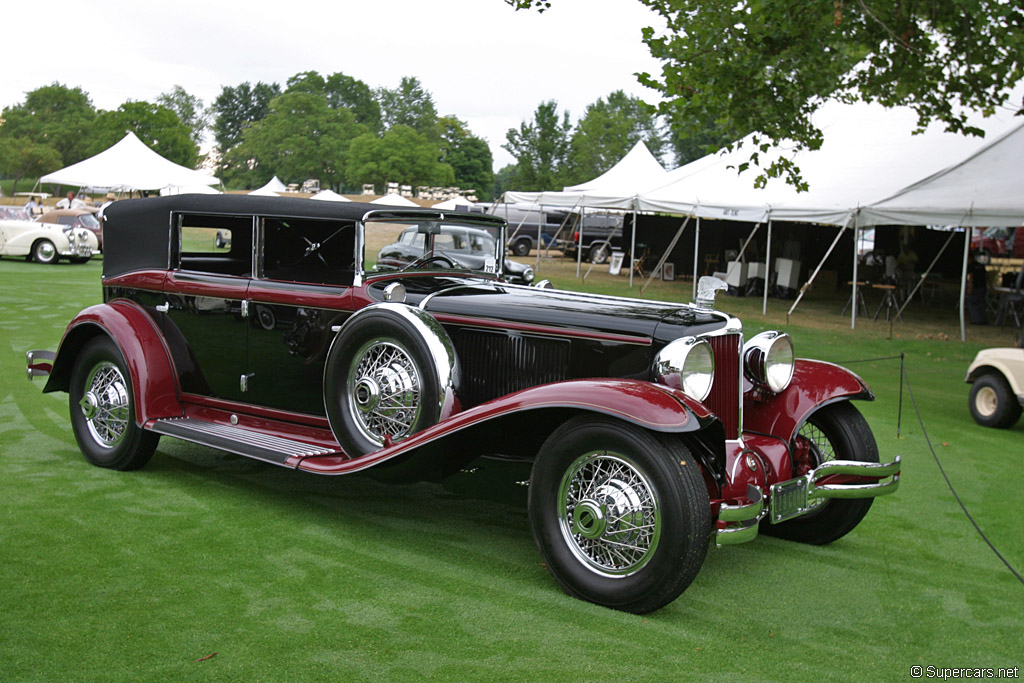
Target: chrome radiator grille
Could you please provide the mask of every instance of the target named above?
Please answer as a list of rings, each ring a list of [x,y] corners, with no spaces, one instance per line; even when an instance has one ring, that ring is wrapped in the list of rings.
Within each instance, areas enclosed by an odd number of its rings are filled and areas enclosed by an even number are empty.
[[[707,341],[711,344],[715,359],[715,376],[711,391],[705,403],[722,421],[727,439],[739,439],[741,428],[740,419],[740,354],[742,335],[736,334],[708,336]]]
[[[530,336],[463,328],[454,334],[453,339],[462,369],[461,384],[458,394],[463,408],[471,407],[503,395],[541,384],[564,380],[567,376],[570,344],[568,340]]]

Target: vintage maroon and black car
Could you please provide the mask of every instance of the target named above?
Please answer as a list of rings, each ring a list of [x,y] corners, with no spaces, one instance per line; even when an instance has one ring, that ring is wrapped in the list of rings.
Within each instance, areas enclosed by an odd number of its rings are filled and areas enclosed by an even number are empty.
[[[897,489],[900,458],[882,464],[871,430],[851,400],[873,398],[859,377],[831,363],[794,359],[791,339],[781,332],[764,332],[744,341],[740,320],[714,309],[714,292],[725,283],[706,277],[695,304],[626,299],[510,284],[503,280],[503,247],[476,270],[438,259],[435,242],[448,226],[504,231],[504,223],[492,216],[247,196],[179,196],[117,202],[107,210],[102,303],[84,310],[70,323],[56,353],[29,351],[28,375],[49,375],[44,391],[68,391],[72,429],[86,459],[101,467],[130,471],[147,463],[163,434],[313,474],[340,475],[366,470],[395,478],[441,478],[488,454],[531,464],[527,509],[535,541],[551,574],[571,596],[641,614],[673,601],[697,575],[711,540],[721,545],[752,540],[760,531],[816,545],[832,541],[855,529],[877,496]],[[422,256],[400,270],[376,271],[367,263],[408,228],[423,236]],[[230,237],[230,247],[218,246],[217,232]]]

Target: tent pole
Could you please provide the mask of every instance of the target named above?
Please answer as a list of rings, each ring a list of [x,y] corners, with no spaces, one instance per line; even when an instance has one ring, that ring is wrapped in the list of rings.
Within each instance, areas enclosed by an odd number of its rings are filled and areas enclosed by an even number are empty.
[[[654,278],[655,274],[659,273],[682,235],[692,216],[688,215],[659,261],[655,268],[652,270],[650,275],[641,290],[641,294],[644,292]]]
[[[965,304],[967,276],[970,244],[972,239],[973,226],[965,228],[964,234],[965,234],[962,271],[961,280],[961,286],[959,306],[960,310],[960,330],[962,343],[966,341]]]
[[[631,232],[631,243],[629,255],[629,287],[632,288],[633,284],[634,269],[633,264],[635,258],[636,240],[637,211],[634,203],[632,234]]]
[[[699,242],[701,222],[701,217],[698,215],[695,227],[694,250],[693,281],[692,285],[693,289],[692,298],[696,301],[697,290],[699,254]]]
[[[954,231],[950,231],[950,235],[924,273],[920,277],[915,286],[906,298],[902,306],[899,308],[895,317],[898,318],[916,293],[921,287],[941,256],[952,241],[956,233],[955,229]],[[967,217],[966,213],[960,222],[961,226]]]
[[[858,259],[858,250],[859,226],[854,225],[853,254],[853,272],[852,283],[851,306],[851,330],[855,330],[856,325],[857,307],[858,268],[859,264]]]
[[[582,255],[584,240],[585,208],[586,207],[581,207],[579,226],[579,241],[577,251],[577,262],[576,277],[580,279],[581,273],[581,269]]]
[[[766,316],[767,310],[767,302],[769,285],[771,244],[772,238],[772,220],[769,212],[767,230],[767,241],[765,257],[765,267],[763,293],[763,305],[762,314]]]
[[[838,243],[853,218],[853,212],[851,212],[831,245],[822,259],[806,283],[801,288],[796,300],[787,313],[787,322],[789,314],[790,316],[800,302],[807,289],[811,286],[818,273]]]

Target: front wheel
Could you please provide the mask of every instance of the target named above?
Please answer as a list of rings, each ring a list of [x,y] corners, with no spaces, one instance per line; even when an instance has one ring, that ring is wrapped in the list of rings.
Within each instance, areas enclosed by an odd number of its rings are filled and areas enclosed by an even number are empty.
[[[971,415],[978,424],[986,427],[1005,428],[1012,427],[1019,419],[1023,409],[1005,378],[999,374],[984,374],[973,383],[970,391],[969,404]]]
[[[652,433],[635,426],[603,417],[580,416],[565,423],[548,437],[537,456],[530,479],[528,510],[534,538],[549,571],[569,595],[608,607],[638,614],[653,611],[675,600],[693,580],[703,563],[711,532],[710,500],[701,471],[685,446],[677,439]]]
[[[866,421],[854,405],[846,400],[821,407],[809,416],[794,439],[793,453],[808,452],[808,466],[812,469],[827,461],[844,460],[879,463],[879,454],[873,434]],[[815,501],[813,509],[803,515],[777,525],[770,524],[767,519],[761,522],[761,533],[815,545],[827,544],[842,537],[854,529],[866,515],[872,504],[873,498],[856,499],[823,499]]]
[[[136,422],[135,403],[130,374],[120,351],[111,338],[102,335],[87,343],[76,360],[72,372],[70,390],[70,416],[75,437],[86,460],[96,466],[119,470],[131,470],[141,468],[149,461],[159,441],[159,435],[142,429]]]
[[[59,254],[54,244],[50,240],[43,239],[38,241],[33,245],[32,252],[32,257],[37,263],[44,264],[55,264],[59,259]]]

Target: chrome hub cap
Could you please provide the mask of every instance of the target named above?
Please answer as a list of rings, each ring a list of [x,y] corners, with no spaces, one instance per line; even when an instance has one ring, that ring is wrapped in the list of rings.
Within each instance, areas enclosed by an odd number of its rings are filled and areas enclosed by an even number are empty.
[[[373,340],[365,345],[357,354],[348,382],[348,389],[352,398],[352,417],[362,434],[376,444],[383,445],[386,436],[390,436],[392,440],[397,440],[410,434],[420,412],[420,376],[414,361],[403,348],[389,341]]]
[[[40,244],[37,248],[37,253],[39,257],[49,261],[56,253],[56,249],[54,245],[48,242]]]
[[[563,537],[572,553],[589,568],[599,574],[614,577],[627,576],[636,572],[648,562],[656,549],[660,534],[660,514],[652,485],[644,475],[623,456],[607,452],[593,452],[580,457],[568,469],[561,482],[558,495],[559,521]]]
[[[118,367],[109,362],[102,362],[93,367],[86,381],[85,392],[79,403],[90,434],[95,442],[102,447],[111,448],[117,445],[125,435],[130,417],[130,405],[127,384]]]

